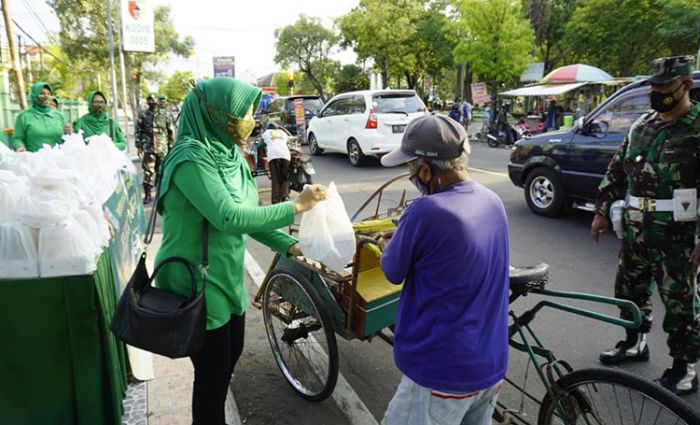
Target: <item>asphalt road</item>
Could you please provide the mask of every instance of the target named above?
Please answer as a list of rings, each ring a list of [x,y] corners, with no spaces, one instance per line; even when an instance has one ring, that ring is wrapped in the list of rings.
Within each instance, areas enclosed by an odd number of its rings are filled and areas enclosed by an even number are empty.
[[[527,265],[545,262],[552,266],[548,288],[606,295],[612,295],[619,241],[607,234],[599,245],[594,245],[589,236],[590,213],[572,211],[557,220],[535,216],[525,205],[522,189],[514,187],[507,176],[506,166],[509,153],[507,148],[490,148],[481,144],[473,144],[470,160],[471,177],[493,190],[503,199],[509,219],[511,265]],[[246,350],[237,368],[232,386],[243,421],[249,424],[341,424],[362,422],[347,418],[347,414],[332,398],[320,403],[306,402],[294,394],[277,368],[270,351],[259,311],[251,307],[248,314]],[[400,373],[394,365],[391,347],[379,339],[370,343],[339,339],[340,372],[371,414],[379,423],[400,379]],[[532,326],[546,345],[575,368],[601,367],[597,360],[599,352],[610,347],[625,334],[621,328],[570,314],[544,309],[536,318]],[[403,172],[403,167],[387,169],[375,162],[360,168],[351,167],[344,155],[330,154],[312,158],[317,172],[314,182],[325,184],[335,182],[350,214],[386,180]],[[661,324],[664,311],[659,298],[655,296],[656,322],[648,339],[652,355],[650,362],[623,366],[627,370],[647,379],[657,378],[670,363]],[[523,354],[511,350],[509,376],[537,393],[540,389],[532,366],[526,379],[527,359]],[[273,256],[269,249],[251,241],[248,250],[262,269],[266,270]],[[505,390],[500,399],[516,410],[521,404],[520,395],[510,388]],[[533,295],[517,301],[510,307],[520,313],[539,300]],[[522,407],[534,421],[537,411],[533,403],[525,400]],[[261,195],[269,202],[268,182],[259,176]],[[617,308],[594,306],[597,311],[617,316]],[[401,193],[394,191],[382,205],[387,206],[399,199]],[[692,405],[700,406],[700,394],[684,398]],[[255,289],[255,284],[250,279],[247,283],[251,299]],[[410,188],[410,183],[406,182],[401,187]]]

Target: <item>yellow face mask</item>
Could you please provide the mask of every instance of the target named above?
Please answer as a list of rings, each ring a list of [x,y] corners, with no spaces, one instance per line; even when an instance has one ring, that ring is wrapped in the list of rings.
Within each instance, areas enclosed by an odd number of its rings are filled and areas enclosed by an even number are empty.
[[[236,117],[227,112],[212,105],[200,94],[198,90],[194,89],[194,93],[205,105],[214,124],[218,127],[239,146],[246,146],[248,138],[255,128],[255,120],[253,114],[253,105],[251,104],[248,110],[243,118]],[[226,121],[222,122],[219,118],[220,115],[224,115]]]

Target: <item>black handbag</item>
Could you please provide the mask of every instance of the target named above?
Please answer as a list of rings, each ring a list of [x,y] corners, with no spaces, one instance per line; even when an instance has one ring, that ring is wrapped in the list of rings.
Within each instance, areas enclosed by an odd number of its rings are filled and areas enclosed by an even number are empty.
[[[117,338],[129,345],[155,353],[173,358],[186,357],[195,354],[202,346],[206,328],[206,303],[205,298],[206,276],[208,264],[208,222],[205,218],[203,223],[201,272],[203,284],[198,292],[194,268],[187,260],[181,257],[169,257],[156,266],[153,275],[149,276],[146,266],[146,252],[143,253],[118,303],[110,325],[111,330]],[[151,285],[161,268],[169,264],[174,265],[178,264],[184,266],[183,279],[188,279],[191,285],[189,296],[185,297]],[[145,240],[146,245],[151,242],[155,228],[156,212],[159,196],[157,190]],[[159,190],[160,174],[157,184]]]

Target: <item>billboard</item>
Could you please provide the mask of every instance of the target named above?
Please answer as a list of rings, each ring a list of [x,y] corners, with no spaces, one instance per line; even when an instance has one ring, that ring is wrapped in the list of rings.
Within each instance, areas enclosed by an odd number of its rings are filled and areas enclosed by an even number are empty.
[[[121,9],[122,41],[124,51],[145,52],[151,53],[155,51],[154,32],[154,18],[153,7],[150,0],[121,0]]]
[[[471,84],[472,104],[475,105],[483,105],[490,102],[490,97],[488,93],[488,89],[486,83],[480,82],[482,83],[477,83]]]
[[[235,78],[235,57],[231,56],[221,56],[217,57],[213,57],[213,66],[214,70],[213,77],[228,77]]]

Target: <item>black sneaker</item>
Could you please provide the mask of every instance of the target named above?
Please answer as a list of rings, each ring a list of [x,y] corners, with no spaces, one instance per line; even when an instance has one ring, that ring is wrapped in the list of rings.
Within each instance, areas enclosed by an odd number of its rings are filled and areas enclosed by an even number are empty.
[[[625,340],[617,342],[615,348],[602,352],[599,357],[600,362],[605,365],[616,365],[631,361],[649,361],[649,349],[646,340],[646,334],[642,333],[635,333],[628,336],[629,337]]]
[[[143,199],[143,204],[146,205],[153,201],[150,193],[146,193]]]
[[[698,378],[693,364],[674,359],[673,366],[665,370],[661,378],[654,381],[656,383],[671,391],[677,395],[685,395],[694,393],[698,391]]]

